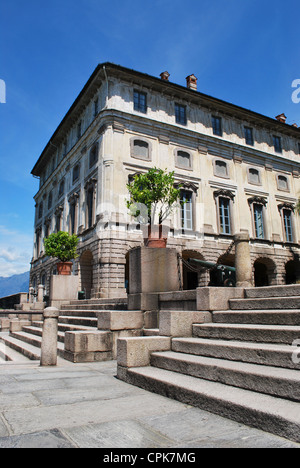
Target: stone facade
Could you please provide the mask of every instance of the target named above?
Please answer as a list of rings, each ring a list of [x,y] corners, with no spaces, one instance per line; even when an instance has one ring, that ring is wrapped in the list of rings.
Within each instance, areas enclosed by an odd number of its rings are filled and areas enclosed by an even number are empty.
[[[161,79],[108,63],[98,66],[51,138],[32,170],[32,174],[40,178],[40,188],[35,197],[36,210],[34,248],[31,271],[31,288],[36,291],[39,284],[44,284],[46,295],[49,290],[51,276],[56,270],[55,261],[44,256],[43,239],[53,231],[65,230],[79,235],[79,257],[74,262],[74,273],[79,275],[79,289],[85,291],[87,297],[125,297],[128,289],[128,251],[143,244],[143,235],[139,224],[129,215],[125,202],[128,197],[126,185],[135,173],[147,171],[151,166],[174,171],[176,183],[182,184],[182,198],[186,203],[177,207],[168,220],[168,247],[175,248],[184,259],[192,257],[233,266],[235,249],[232,243],[235,234],[245,232],[249,234],[253,281],[257,285],[290,283],[296,281],[298,274],[299,219],[294,209],[299,194],[300,130],[294,125],[287,125],[282,115],[273,119],[205,95],[197,91],[197,78],[193,75],[187,77],[187,87],[172,83],[167,72],[161,74]],[[209,270],[204,270],[199,274],[189,271],[183,264],[180,271],[183,290],[206,285],[211,281]]]

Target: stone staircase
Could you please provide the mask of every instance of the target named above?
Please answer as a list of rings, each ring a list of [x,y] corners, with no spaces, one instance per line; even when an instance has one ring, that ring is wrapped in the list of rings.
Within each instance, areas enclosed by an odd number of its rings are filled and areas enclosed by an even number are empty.
[[[58,339],[57,348],[59,357],[64,358],[64,340],[66,331],[91,330],[97,330],[97,314],[102,310],[127,310],[127,300],[123,298],[121,299],[100,299],[78,300],[70,301],[70,303],[62,306],[61,309],[58,324]],[[14,331],[11,330],[10,333],[0,335],[0,362],[7,361],[21,362],[25,359],[34,360],[40,360],[42,337],[43,320],[33,320],[32,322],[25,323],[20,330]]]
[[[229,309],[212,313],[212,323],[194,324],[192,337],[172,338],[170,351],[151,352],[150,366],[127,368],[126,374],[120,377],[128,382],[146,389],[260,429],[300,443],[300,347],[293,345],[294,340],[300,340],[300,284],[283,287],[273,287],[246,289],[244,299],[233,299],[229,301]]]

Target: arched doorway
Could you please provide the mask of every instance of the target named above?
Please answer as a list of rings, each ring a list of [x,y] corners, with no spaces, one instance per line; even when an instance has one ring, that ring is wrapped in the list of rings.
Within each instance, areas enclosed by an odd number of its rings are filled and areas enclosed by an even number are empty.
[[[275,263],[271,260],[267,258],[259,258],[255,260],[253,267],[254,279],[254,283],[255,287],[269,286],[275,283],[276,273],[276,267]]]
[[[300,278],[300,263],[298,259],[288,261],[285,265],[285,283],[288,284],[295,284]]]
[[[129,277],[130,279],[129,270],[129,253],[128,251],[125,257],[125,284],[124,286],[126,290],[126,293],[129,294]]]
[[[207,273],[207,269],[201,267],[201,265],[193,264],[191,269],[183,262],[182,269],[182,281],[184,290],[190,290],[195,289],[199,286],[205,286],[208,282]],[[204,261],[204,258],[202,254],[196,251],[191,250],[187,250],[182,252],[182,257],[186,262],[190,259],[195,259]],[[195,267],[200,271],[193,271]]]
[[[91,252],[92,251],[87,250],[81,255],[79,265],[80,263],[81,290],[85,292],[85,297],[86,299],[90,299],[93,286],[93,256]]]

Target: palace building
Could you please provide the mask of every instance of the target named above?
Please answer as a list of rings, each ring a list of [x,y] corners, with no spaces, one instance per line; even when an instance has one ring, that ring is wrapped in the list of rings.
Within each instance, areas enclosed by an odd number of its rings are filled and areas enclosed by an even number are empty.
[[[45,256],[43,241],[50,233],[61,230],[77,234],[79,238],[78,258],[74,262],[73,273],[80,276],[80,288],[88,297],[101,298],[126,297],[128,286],[128,254],[130,250],[143,244],[143,230],[127,210],[128,191],[126,185],[136,173],[145,172],[152,166],[174,172],[176,183],[181,184],[181,201],[167,221],[168,233],[168,247],[175,248],[183,260],[194,258],[215,264],[234,266],[234,233],[249,232],[254,286],[295,283],[299,275],[299,218],[295,210],[300,191],[300,130],[296,124],[288,125],[284,114],[271,118],[201,93],[195,74],[188,75],[185,86],[172,83],[168,71],[155,77],[110,63],[103,63],[97,67],[50,139],[32,170],[32,174],[40,179],[39,191],[35,196],[35,232],[30,284],[35,291],[40,283],[44,285],[46,295],[49,291],[50,276],[56,273],[56,261]],[[209,267],[195,273],[182,262],[182,289],[189,289],[214,283],[214,275]]]

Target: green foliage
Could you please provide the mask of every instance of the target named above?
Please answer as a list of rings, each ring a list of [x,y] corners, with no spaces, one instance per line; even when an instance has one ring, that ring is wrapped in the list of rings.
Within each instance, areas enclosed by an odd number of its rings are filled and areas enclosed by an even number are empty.
[[[78,237],[75,235],[70,235],[66,232],[60,231],[56,233],[52,233],[49,237],[44,240],[45,250],[45,255],[56,258],[63,262],[69,261],[78,257],[77,252]]]
[[[126,185],[130,194],[130,201],[127,201],[127,207],[130,211],[130,214],[139,220],[139,222],[148,223],[155,223],[158,216],[158,224],[161,224],[168,216],[179,200],[180,194],[180,188],[174,188],[174,172],[169,173],[160,169],[152,168],[145,174],[137,174],[132,182]]]

